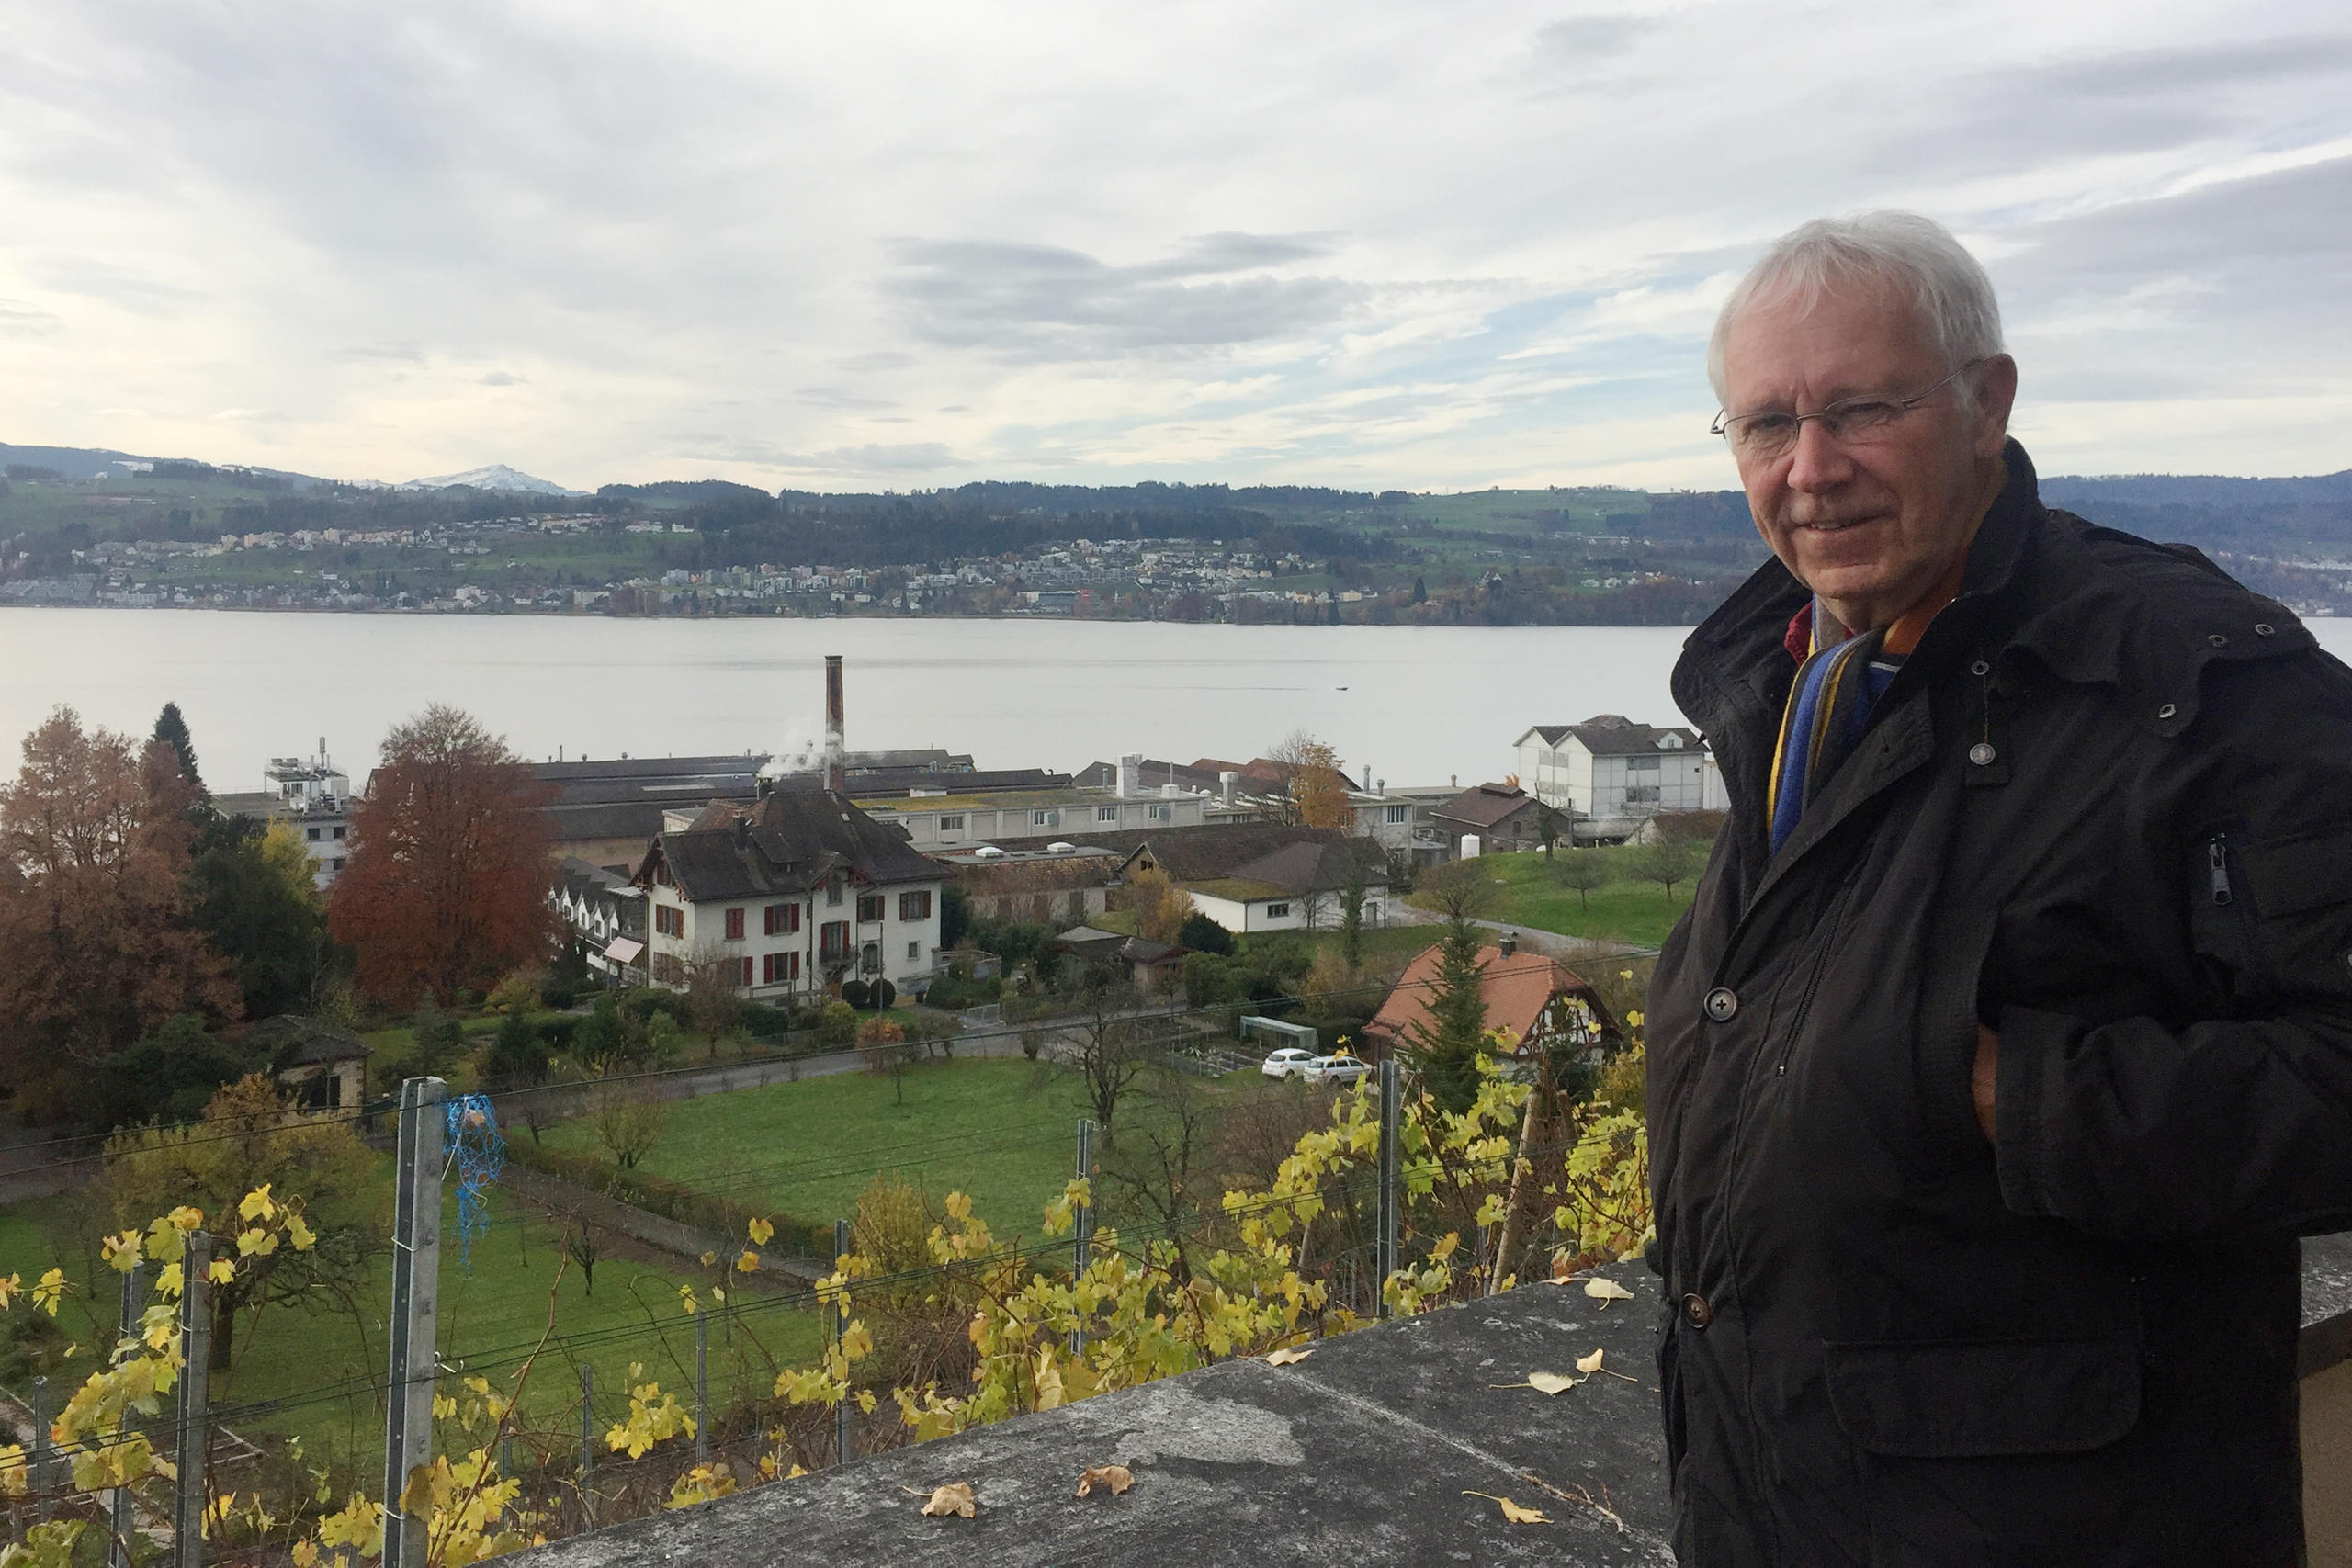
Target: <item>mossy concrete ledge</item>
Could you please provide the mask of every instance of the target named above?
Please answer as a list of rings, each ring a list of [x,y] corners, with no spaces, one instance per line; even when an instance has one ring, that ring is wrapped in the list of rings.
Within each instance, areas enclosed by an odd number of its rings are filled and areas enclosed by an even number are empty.
[[[1242,1359],[853,1462],[840,1468],[580,1536],[510,1559],[519,1568],[637,1568],[652,1563],[731,1568],[804,1563],[840,1568],[928,1563],[1034,1568],[1098,1564],[1271,1568],[1275,1564],[1667,1564],[1669,1519],[1654,1367],[1657,1280],[1638,1264],[1604,1270],[1636,1297],[1602,1303],[1577,1282],[1535,1285],[1317,1343],[1309,1359],[1283,1368]],[[970,1481],[979,1504],[975,1519],[922,1517],[921,1504],[935,1485]],[[1608,1371],[1554,1396],[1522,1386],[1531,1371],[1567,1372],[1597,1348]],[[1125,1495],[1073,1496],[1081,1471],[1109,1462],[1128,1465],[1136,1480]],[[1545,1524],[1508,1524],[1496,1502],[1469,1493],[1507,1496],[1550,1517]]]
[[[1669,1564],[1670,1514],[1653,1359],[1658,1281],[1639,1264],[1600,1270],[1634,1295],[1604,1304],[1577,1282],[1534,1285],[1318,1343],[1308,1359],[1283,1368],[1238,1360],[564,1540],[510,1560],[519,1568],[750,1568],[804,1563],[845,1568],[987,1564],[990,1568],[1310,1568],[1325,1564]],[[2307,1526],[2314,1563],[2352,1563],[2352,1234],[2305,1242],[2301,1346]],[[971,1482],[979,1504],[975,1519],[922,1517],[920,1504],[935,1485]],[[1530,1371],[1567,1372],[1597,1348],[1606,1371],[1553,1397],[1521,1386]],[[1072,1495],[1081,1471],[1107,1462],[1129,1465],[1136,1483],[1125,1495]],[[1471,1493],[1505,1496],[1548,1515],[1548,1523],[1509,1524],[1495,1502]]]

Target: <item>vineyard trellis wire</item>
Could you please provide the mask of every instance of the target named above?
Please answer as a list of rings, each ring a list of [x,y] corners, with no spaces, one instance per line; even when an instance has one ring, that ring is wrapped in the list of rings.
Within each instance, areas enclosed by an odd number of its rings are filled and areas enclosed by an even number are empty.
[[[1627,1179],[1642,1156],[1637,1117],[1591,1115],[1565,1136],[1512,1139],[1511,1116],[1535,1089],[1510,1084],[1488,1066],[1478,1106],[1454,1119],[1417,1100],[1396,1171],[1417,1238],[1411,1265],[1374,1280],[1361,1218],[1376,1193],[1377,1122],[1361,1088],[1333,1100],[1331,1126],[1306,1136],[1269,1190],[1228,1193],[1216,1213],[1193,1228],[1101,1230],[1086,1269],[1076,1268],[1066,1241],[998,1243],[955,1193],[930,1235],[931,1261],[898,1269],[847,1252],[823,1281],[754,1295],[685,1287],[695,1336],[653,1320],[574,1335],[545,1336],[442,1357],[434,1412],[445,1438],[489,1437],[473,1453],[438,1457],[415,1500],[436,1510],[435,1562],[516,1536],[498,1520],[558,1531],[631,1508],[694,1500],[823,1461],[835,1413],[855,1408],[867,1447],[948,1431],[1305,1335],[1353,1327],[1384,1300],[1406,1312],[1502,1274],[1508,1259],[1488,1259],[1487,1239],[1501,1223],[1502,1178],[1520,1166],[1558,1167],[1557,1189],[1600,1178],[1597,1202],[1566,1194],[1553,1224],[1555,1242],[1579,1202],[1588,1213],[1616,1203],[1619,1244],[1643,1184]],[[519,1384],[541,1356],[576,1362],[621,1346],[639,1363],[608,1403],[607,1439],[631,1458],[598,1468],[594,1486],[618,1489],[601,1509],[584,1483],[566,1480],[560,1432],[528,1424]],[[862,1375],[897,1314],[938,1312],[971,1325],[970,1393]],[[717,1435],[707,1397],[684,1409],[644,1364],[692,1376],[681,1342],[716,1334],[731,1355],[763,1357],[775,1380],[770,1400],[745,1399],[740,1369]],[[815,1367],[790,1369],[760,1340],[760,1324],[814,1307],[845,1324]],[[381,1380],[353,1378],[319,1385],[298,1397],[218,1407],[222,1424],[265,1419],[337,1401],[380,1401],[389,1391]],[[279,1540],[314,1512],[261,1523],[259,1495],[215,1520],[221,1546],[236,1551]],[[115,1474],[146,1438],[131,1421],[118,1430],[77,1433],[72,1463]],[[298,1542],[348,1554],[365,1545],[377,1500]],[[663,1446],[684,1434],[698,1439],[695,1463],[673,1472],[670,1495],[655,1497]],[[1083,1177],[1048,1212],[1064,1229],[1095,1206]],[[1356,1233],[1327,1235],[1312,1269],[1305,1258],[1317,1223],[1345,1215]],[[1185,1243],[1216,1248],[1198,1278],[1177,1273]],[[1166,1313],[1193,1314],[1186,1338],[1167,1330]],[[517,1381],[501,1394],[489,1381],[512,1371]],[[1571,1251],[1595,1253],[1579,1224]],[[1473,1237],[1469,1259],[1455,1259],[1465,1231]],[[44,1500],[70,1511],[71,1492]],[[882,1415],[884,1389],[898,1411]]]

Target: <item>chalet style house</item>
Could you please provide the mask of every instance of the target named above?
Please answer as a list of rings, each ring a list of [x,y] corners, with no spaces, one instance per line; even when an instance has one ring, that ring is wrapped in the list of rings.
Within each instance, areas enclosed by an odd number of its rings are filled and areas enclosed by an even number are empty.
[[[1507,1055],[1523,1059],[1548,1051],[1564,1051],[1595,1065],[1623,1039],[1622,1026],[1595,988],[1566,965],[1544,953],[1521,950],[1508,934],[1498,946],[1482,946],[1478,957],[1486,1028],[1502,1032],[1508,1043]],[[1414,960],[1362,1034],[1365,1055],[1377,1059],[1394,1049],[1413,1047],[1429,1021],[1442,959],[1442,948],[1432,945]]]
[[[901,989],[929,980],[938,962],[943,869],[838,792],[776,792],[752,803],[712,802],[686,824],[656,835],[629,881],[644,891],[648,908],[648,970],[653,985],[680,989],[714,967],[740,994],[760,1001],[837,991],[845,979],[888,979]]]

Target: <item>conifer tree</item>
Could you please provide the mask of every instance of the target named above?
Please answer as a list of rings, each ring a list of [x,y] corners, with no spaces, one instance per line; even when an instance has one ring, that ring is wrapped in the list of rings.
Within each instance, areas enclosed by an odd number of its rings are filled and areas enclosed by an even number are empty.
[[[1411,1054],[1425,1087],[1441,1107],[1455,1113],[1466,1110],[1476,1097],[1478,1078],[1475,1061],[1485,1042],[1486,1010],[1482,988],[1481,929],[1464,912],[1449,919],[1441,945],[1440,964],[1426,1019],[1413,1025]]]

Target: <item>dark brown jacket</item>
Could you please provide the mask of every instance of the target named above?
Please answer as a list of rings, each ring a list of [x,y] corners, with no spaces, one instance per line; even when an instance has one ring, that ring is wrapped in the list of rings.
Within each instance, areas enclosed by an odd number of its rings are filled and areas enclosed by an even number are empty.
[[[1805,590],[1770,563],[1693,634],[1674,676],[1676,699],[1717,750],[1734,810],[1689,914],[1665,946],[1651,995],[1650,1103],[1660,1267],[1670,1303],[1660,1360],[1683,1561],[1689,1564],[2221,1565],[2301,1562],[2296,1417],[2297,1235],[2352,1226],[2352,675],[2280,606],[2244,589],[2189,549],[2156,546],[2042,507],[2025,453],[2011,443],[2009,482],[1973,546],[1962,595],[1938,617],[1780,856],[1767,854],[1763,799],[1792,665],[1781,637]],[[1978,1131],[1968,1082],[1980,1018],[2001,1035],[1996,1142]]]

